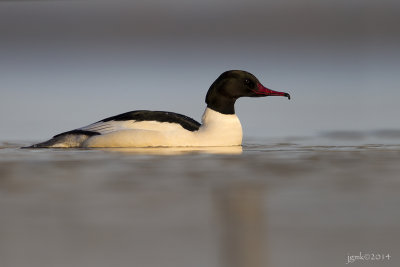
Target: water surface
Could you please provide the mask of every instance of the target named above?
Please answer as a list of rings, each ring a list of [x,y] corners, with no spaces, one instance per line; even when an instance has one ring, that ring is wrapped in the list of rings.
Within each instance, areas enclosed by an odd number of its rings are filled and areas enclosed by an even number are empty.
[[[349,256],[364,253],[390,254],[391,258],[373,262],[357,261],[353,264],[375,264],[379,266],[399,266],[400,214],[400,188],[399,173],[400,143],[398,138],[363,138],[336,133],[315,138],[257,139],[246,141],[242,148],[215,148],[89,149],[18,149],[32,142],[3,142],[0,146],[0,256],[3,267],[20,266],[131,266],[198,267],[237,266],[345,266]]]

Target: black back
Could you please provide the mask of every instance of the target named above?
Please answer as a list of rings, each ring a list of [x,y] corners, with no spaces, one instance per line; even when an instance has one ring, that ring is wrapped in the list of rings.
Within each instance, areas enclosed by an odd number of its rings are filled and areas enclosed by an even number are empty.
[[[98,122],[117,121],[124,121],[128,120],[143,121],[155,121],[162,122],[175,123],[179,124],[184,128],[190,131],[197,131],[201,124],[193,119],[184,115],[172,112],[160,111],[137,110],[139,111],[134,111],[128,112],[118,115],[107,118]]]
[[[55,138],[60,137],[60,136],[69,134],[78,135],[85,135],[89,136],[100,135],[100,133],[92,131],[90,131],[75,129],[77,130],[73,130],[61,133],[54,136],[52,137]]]

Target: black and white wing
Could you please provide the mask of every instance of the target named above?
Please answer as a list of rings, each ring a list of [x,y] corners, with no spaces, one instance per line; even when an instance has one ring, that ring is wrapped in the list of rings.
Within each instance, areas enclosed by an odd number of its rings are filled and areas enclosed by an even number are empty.
[[[200,123],[186,116],[172,112],[139,110],[140,111],[133,111],[110,117],[84,127],[58,134],[51,139],[47,141],[30,146],[30,148],[59,147],[79,147],[84,141],[93,136],[107,134],[122,130],[130,130],[134,129],[147,130],[170,130],[179,128],[183,128],[189,131],[196,131],[200,128]]]
[[[144,122],[155,123],[170,123],[181,127],[187,130],[192,131],[196,131],[200,128],[200,123],[189,117],[176,113],[171,112],[159,111],[137,110],[139,111],[133,111],[110,117],[84,127],[79,128],[71,131],[65,132],[55,136],[55,137],[66,134],[85,134],[90,136],[95,135],[101,135],[110,133],[121,130],[136,129],[141,129]]]

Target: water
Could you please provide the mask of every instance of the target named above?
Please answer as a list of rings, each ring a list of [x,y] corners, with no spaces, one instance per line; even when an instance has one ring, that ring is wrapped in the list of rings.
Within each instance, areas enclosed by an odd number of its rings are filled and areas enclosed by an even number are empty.
[[[2,267],[27,266],[142,266],[256,267],[261,266],[343,266],[351,256],[367,253],[390,255],[391,259],[377,260],[356,260],[354,264],[377,264],[374,266],[399,266],[400,214],[400,189],[399,172],[400,143],[397,134],[362,138],[359,134],[331,133],[317,138],[255,139],[246,141],[243,148],[218,148],[192,149],[172,148],[85,150],[77,149],[18,149],[31,142],[0,143],[0,258]]]

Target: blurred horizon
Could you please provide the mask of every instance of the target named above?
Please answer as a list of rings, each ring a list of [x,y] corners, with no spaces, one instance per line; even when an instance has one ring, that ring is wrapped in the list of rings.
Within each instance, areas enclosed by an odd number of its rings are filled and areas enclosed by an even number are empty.
[[[400,129],[397,124],[399,91],[399,53],[400,35],[398,30],[400,4],[396,1],[293,1],[213,1],[191,2],[176,0],[172,1],[141,1],[133,3],[128,1],[0,1],[0,92],[0,140],[42,140],[60,132],[80,127],[110,116],[135,109],[166,110],[187,115],[199,121],[205,108],[204,97],[211,83],[223,72],[230,69],[243,69],[252,73],[265,85],[275,90],[286,91],[292,95],[292,100],[275,97],[259,99],[240,99],[236,105],[236,111],[242,123],[245,137],[269,137],[310,135],[332,131],[374,131],[382,129]]]

